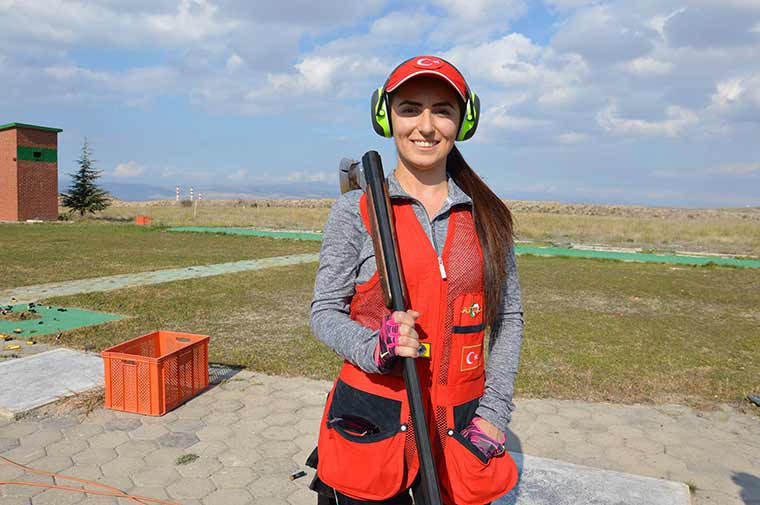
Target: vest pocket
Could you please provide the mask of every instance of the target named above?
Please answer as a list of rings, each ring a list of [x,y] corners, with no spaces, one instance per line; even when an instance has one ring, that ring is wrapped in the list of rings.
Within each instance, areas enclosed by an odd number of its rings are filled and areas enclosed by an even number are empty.
[[[366,392],[351,386],[339,379],[336,383],[320,434],[318,450],[319,454],[318,472],[321,480],[346,495],[366,500],[383,500],[400,492],[404,475],[404,446],[407,426],[401,423],[401,402]]]
[[[456,298],[453,305],[454,311],[451,337],[452,341],[448,369],[448,384],[460,384],[465,381],[474,380],[482,375],[484,367],[483,338],[486,324],[483,319],[483,306],[482,293],[466,293]]]
[[[444,447],[445,469],[445,475],[441,479],[446,492],[457,505],[481,505],[492,501],[508,492],[516,483],[518,478],[517,467],[508,452],[488,459],[465,437],[458,431],[452,428],[447,431],[448,438]]]

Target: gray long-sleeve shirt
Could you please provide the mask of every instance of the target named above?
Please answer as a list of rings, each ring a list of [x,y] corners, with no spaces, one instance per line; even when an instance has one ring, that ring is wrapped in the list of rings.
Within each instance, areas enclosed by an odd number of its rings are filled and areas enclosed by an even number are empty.
[[[374,362],[373,354],[378,332],[349,319],[350,305],[356,285],[368,281],[377,270],[371,238],[362,221],[359,206],[362,191],[356,190],[343,194],[332,207],[325,227],[311,310],[311,327],[315,336],[344,358],[369,373],[380,373]],[[486,369],[485,392],[475,413],[505,432],[515,406],[512,401],[521,347],[523,326],[521,296],[513,248],[505,259],[507,266],[507,276],[502,291],[502,299],[495,321],[491,322],[489,353]],[[452,178],[448,178],[448,196],[443,206],[431,220],[421,202],[406,193],[392,172],[388,178],[390,199],[408,199],[418,219],[440,257],[446,240],[450,211],[453,206],[462,205],[472,206],[472,199],[458,187]]]

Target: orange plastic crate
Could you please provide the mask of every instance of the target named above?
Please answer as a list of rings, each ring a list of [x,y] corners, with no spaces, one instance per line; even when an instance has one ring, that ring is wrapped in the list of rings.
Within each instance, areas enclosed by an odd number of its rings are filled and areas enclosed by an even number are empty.
[[[135,217],[135,223],[138,225],[149,225],[151,224],[151,220],[150,216],[142,215]]]
[[[208,386],[208,348],[209,336],[160,330],[130,340],[107,349],[101,352],[104,362],[105,396],[105,408],[155,416],[161,416],[197,394]]]

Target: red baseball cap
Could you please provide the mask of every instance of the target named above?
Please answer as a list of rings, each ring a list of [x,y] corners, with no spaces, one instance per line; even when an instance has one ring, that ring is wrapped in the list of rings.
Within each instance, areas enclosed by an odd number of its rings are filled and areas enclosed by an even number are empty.
[[[431,75],[445,80],[455,89],[464,102],[467,102],[468,94],[468,87],[462,74],[451,64],[441,58],[433,56],[417,56],[404,62],[393,71],[386,82],[385,91],[389,93],[411,78],[423,75]]]

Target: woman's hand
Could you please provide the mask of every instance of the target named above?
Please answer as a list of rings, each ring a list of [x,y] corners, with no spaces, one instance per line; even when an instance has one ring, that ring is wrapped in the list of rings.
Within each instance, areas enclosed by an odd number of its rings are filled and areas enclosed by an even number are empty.
[[[490,423],[484,419],[476,416],[466,428],[462,431],[462,435],[464,436],[488,459],[503,453],[505,450],[506,437],[503,433]]]
[[[418,334],[415,329],[415,321],[420,315],[419,311],[409,310],[405,312],[397,311],[383,318],[378,336],[378,341],[374,353],[375,362],[379,369],[385,371],[390,369],[396,356],[417,358],[421,353]]]

